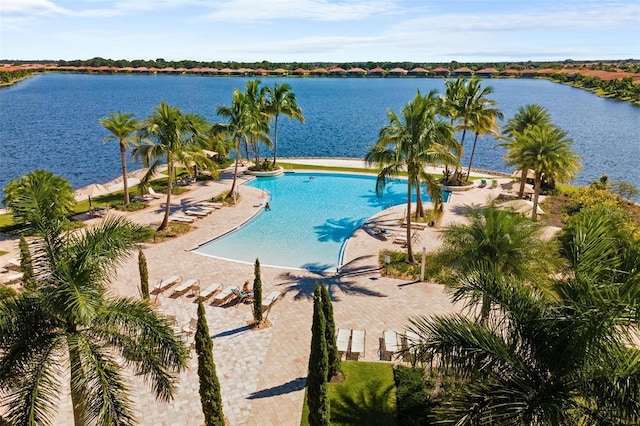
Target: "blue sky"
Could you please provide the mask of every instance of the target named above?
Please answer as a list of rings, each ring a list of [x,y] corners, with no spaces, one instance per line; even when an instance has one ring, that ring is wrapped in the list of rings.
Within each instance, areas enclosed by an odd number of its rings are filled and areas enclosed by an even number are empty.
[[[474,0],[187,0],[1,0],[0,5],[0,59],[46,59],[57,60],[88,59],[97,56],[114,59],[139,59],[249,61],[291,62],[406,61],[424,62],[539,61],[572,59],[580,60],[640,58],[640,2],[636,0]]]

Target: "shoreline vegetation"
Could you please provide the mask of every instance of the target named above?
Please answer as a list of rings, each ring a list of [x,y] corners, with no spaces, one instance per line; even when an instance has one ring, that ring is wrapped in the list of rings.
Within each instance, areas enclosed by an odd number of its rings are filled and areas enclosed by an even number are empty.
[[[86,74],[167,75],[177,75],[235,77],[281,77],[304,78],[320,77],[339,78],[438,78],[461,77],[502,78],[540,78],[590,91],[602,97],[626,101],[640,106],[640,60],[599,61],[523,62],[479,63],[459,63],[455,61],[447,63],[383,62],[320,63],[273,63],[265,61],[254,63],[234,62],[166,61],[160,58],[154,61],[136,60],[131,61],[94,58],[87,60],[63,61],[0,61],[0,87],[9,86],[34,75],[45,72],[81,73]]]

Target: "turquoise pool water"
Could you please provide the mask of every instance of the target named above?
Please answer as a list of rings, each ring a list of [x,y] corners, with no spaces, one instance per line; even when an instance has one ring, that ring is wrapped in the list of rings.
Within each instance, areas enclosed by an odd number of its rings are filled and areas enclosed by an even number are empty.
[[[271,209],[263,211],[252,220],[230,233],[198,247],[194,252],[205,255],[238,261],[253,263],[258,257],[262,265],[266,265],[315,271],[336,270],[339,265],[342,246],[352,233],[370,217],[391,206],[406,203],[406,181],[396,180],[387,185],[381,198],[375,194],[375,177],[347,174],[307,173],[287,173],[283,176],[271,178],[257,178],[246,184],[263,190],[268,194]]]

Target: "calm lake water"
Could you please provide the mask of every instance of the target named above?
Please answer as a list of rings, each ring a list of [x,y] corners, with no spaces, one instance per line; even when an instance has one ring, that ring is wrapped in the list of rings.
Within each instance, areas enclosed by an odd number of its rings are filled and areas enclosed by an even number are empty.
[[[243,89],[248,78],[224,77],[42,74],[0,90],[0,189],[13,179],[38,168],[48,169],[69,179],[74,187],[110,180],[120,175],[119,151],[116,142],[101,143],[107,132],[97,121],[112,110],[133,113],[140,119],[148,117],[163,99],[187,112],[200,113],[211,121],[219,121],[214,110],[221,104],[230,104],[233,88]],[[264,84],[289,83],[296,94],[306,120],[304,124],[280,118],[278,156],[347,157],[363,157],[368,147],[376,141],[379,129],[387,123],[386,109],[398,111],[420,91],[425,93],[434,88],[443,94],[444,84],[441,79],[319,78],[262,78]],[[507,119],[513,116],[519,107],[531,103],[540,104],[550,111],[554,122],[565,130],[573,140],[575,149],[583,158],[584,167],[576,183],[585,183],[607,173],[613,180],[620,178],[640,188],[640,109],[628,103],[601,98],[589,92],[541,80],[519,79],[492,79],[482,82],[496,89],[492,96]],[[479,140],[474,167],[510,172],[502,160],[503,150],[495,147],[496,142],[492,137]],[[141,165],[129,164],[132,171]],[[472,138],[465,145],[469,152]]]

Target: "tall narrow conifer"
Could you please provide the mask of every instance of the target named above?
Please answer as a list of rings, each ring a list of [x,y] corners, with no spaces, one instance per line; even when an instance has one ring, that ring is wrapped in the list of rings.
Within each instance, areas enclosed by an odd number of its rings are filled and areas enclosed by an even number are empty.
[[[198,320],[195,335],[195,347],[198,360],[199,392],[206,426],[225,426],[220,386],[218,379],[212,351],[213,345],[206,320],[203,302],[199,300],[197,314]]]
[[[328,357],[328,371],[327,380],[330,381],[340,370],[341,359],[337,347],[335,325],[331,298],[327,286],[321,285],[323,301],[323,310],[326,322],[325,333]]]
[[[262,291],[261,278],[259,258],[255,262],[254,272],[253,295],[253,313],[255,324],[259,325],[262,320],[263,315],[262,300]]]
[[[330,421],[329,401],[327,391],[328,358],[327,351],[327,344],[325,334],[325,320],[324,315],[322,291],[319,284],[316,284],[314,295],[314,305],[311,346],[308,370],[307,387],[307,404],[309,408],[308,419],[310,426],[324,426],[329,425]]]
[[[149,290],[148,273],[148,269],[147,265],[146,258],[140,246],[138,248],[138,262],[140,277],[140,289],[143,299],[149,300]]]

